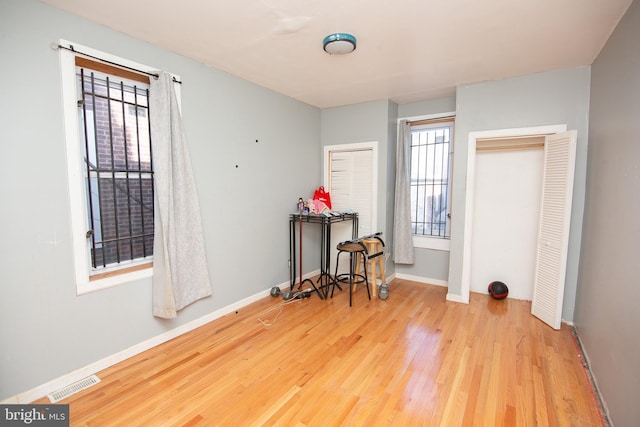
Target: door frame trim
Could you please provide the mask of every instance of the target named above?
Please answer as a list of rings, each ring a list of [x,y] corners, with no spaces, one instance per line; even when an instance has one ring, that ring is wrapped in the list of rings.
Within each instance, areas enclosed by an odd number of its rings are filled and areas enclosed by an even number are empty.
[[[366,142],[352,143],[330,145],[323,146],[323,184],[326,189],[329,190],[329,156],[331,152],[346,151],[357,151],[372,150],[372,201],[371,226],[373,230],[378,230],[377,220],[378,184],[378,141],[370,141]]]
[[[465,205],[462,270],[461,273],[461,294],[458,296],[448,294],[446,299],[465,303],[469,303],[470,286],[471,276],[471,254],[473,231],[473,225],[475,186],[475,168],[477,139],[483,139],[520,137],[552,134],[567,131],[567,124],[552,125],[480,131],[469,132],[468,136],[467,159]]]

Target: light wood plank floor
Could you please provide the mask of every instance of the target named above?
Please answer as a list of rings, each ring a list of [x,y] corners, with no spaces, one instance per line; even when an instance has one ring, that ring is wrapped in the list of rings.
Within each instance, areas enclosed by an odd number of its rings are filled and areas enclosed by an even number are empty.
[[[604,425],[570,328],[554,331],[530,314],[530,303],[511,299],[497,301],[480,294],[472,294],[469,306],[445,301],[446,288],[395,279],[390,285],[389,299],[368,301],[363,287],[356,292],[352,309],[348,304],[348,291],[338,292],[332,300],[324,301],[315,296],[280,307],[283,299],[268,297],[99,373],[102,382],[61,402],[70,404],[71,425],[121,426],[262,426],[595,426]],[[259,317],[272,326],[261,324]]]

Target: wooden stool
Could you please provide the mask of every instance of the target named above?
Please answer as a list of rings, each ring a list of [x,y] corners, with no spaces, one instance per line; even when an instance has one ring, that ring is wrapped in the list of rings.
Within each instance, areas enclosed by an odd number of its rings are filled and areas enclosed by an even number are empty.
[[[378,291],[377,280],[379,277],[382,283],[386,283],[385,269],[384,264],[384,255],[383,251],[384,243],[379,237],[373,237],[369,238],[364,238],[360,240],[366,247],[368,256],[366,262],[366,275],[372,282],[372,290],[374,298],[378,296]],[[357,263],[358,268],[357,272],[360,273],[361,262]]]

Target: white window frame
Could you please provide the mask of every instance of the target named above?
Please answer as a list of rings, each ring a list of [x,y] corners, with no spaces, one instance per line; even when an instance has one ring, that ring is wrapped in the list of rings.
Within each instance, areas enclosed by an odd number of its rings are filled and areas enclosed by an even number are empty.
[[[59,45],[66,48],[59,48],[60,56],[62,93],[69,193],[70,199],[70,213],[76,292],[79,295],[151,277],[153,268],[148,267],[126,272],[119,270],[151,262],[153,257],[147,257],[143,262],[133,261],[126,263],[114,268],[94,270],[91,266],[89,245],[86,236],[88,228],[88,216],[84,181],[82,141],[78,116],[77,102],[80,98],[77,90],[75,58],[79,52],[113,63],[145,72],[157,74],[159,70],[155,68],[128,60],[85,46],[65,40],[60,40]],[[91,276],[97,274],[101,276],[90,281]],[[176,92],[180,103],[179,86]],[[115,274],[101,274],[111,272]]]
[[[412,239],[414,248],[428,249],[446,251],[450,251],[451,237],[447,238],[432,237],[428,236],[413,235]],[[455,112],[446,112],[444,113],[398,118],[398,125],[402,120],[406,120],[410,122],[425,120],[441,119],[446,118],[452,118],[452,122],[455,118]],[[453,179],[452,171],[450,171],[449,194],[449,206],[451,206]],[[455,128],[454,130],[454,140],[451,140],[455,147]]]

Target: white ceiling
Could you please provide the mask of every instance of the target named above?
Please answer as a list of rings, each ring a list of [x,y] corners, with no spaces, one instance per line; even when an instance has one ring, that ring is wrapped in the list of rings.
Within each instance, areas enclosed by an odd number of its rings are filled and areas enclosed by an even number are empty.
[[[387,98],[400,104],[453,94],[457,85],[569,67],[591,64],[632,0],[275,0],[46,0],[41,1],[237,76],[309,104],[323,108]],[[323,51],[322,39],[333,32],[349,32],[358,39],[357,50],[349,55],[331,56]]]

